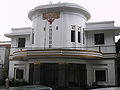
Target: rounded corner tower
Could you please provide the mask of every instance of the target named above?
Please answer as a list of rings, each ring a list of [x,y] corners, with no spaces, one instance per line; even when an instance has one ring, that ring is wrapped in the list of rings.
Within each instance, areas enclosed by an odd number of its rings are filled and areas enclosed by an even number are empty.
[[[66,47],[80,47],[84,44],[83,40],[84,38],[83,29],[85,26],[86,21],[90,19],[90,13],[84,8],[76,4],[70,3],[60,3],[56,4],[43,5],[36,7],[33,9],[28,13],[28,17],[32,22],[33,31],[34,35],[34,46],[37,47],[51,48]]]

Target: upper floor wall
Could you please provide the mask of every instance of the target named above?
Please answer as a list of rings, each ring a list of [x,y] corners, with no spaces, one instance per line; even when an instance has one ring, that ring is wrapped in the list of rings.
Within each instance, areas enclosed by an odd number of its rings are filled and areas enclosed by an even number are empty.
[[[94,47],[99,46],[99,49],[101,49],[101,52],[106,53],[113,53],[117,52],[115,50],[115,36],[117,31],[120,30],[120,27],[115,27],[114,25],[114,21],[107,21],[103,22],[100,22],[86,23],[86,28],[84,29],[85,33],[86,42],[86,46],[96,46]]]
[[[40,46],[39,47],[51,48],[52,47],[56,48],[57,47],[81,47],[83,43],[82,36],[83,38],[82,32],[83,34],[83,28],[85,27],[85,23],[90,17],[90,15],[88,11],[82,7],[78,5],[70,3],[61,3],[57,4],[47,5],[39,6],[35,8],[29,12],[28,16],[32,21],[32,26],[34,29],[34,46],[36,47]],[[73,34],[73,37],[75,40],[71,42],[71,34]],[[82,42],[78,42],[78,32],[80,32],[79,35],[80,41]],[[74,26],[74,29],[71,29],[72,26]],[[78,30],[78,28],[79,26],[81,30]]]
[[[16,28],[12,29],[12,32],[11,33],[7,33],[4,35],[10,38],[11,38],[11,49],[12,47],[11,52],[12,53],[21,49],[22,48],[27,48],[32,46],[32,28],[30,27],[27,27],[23,28]]]

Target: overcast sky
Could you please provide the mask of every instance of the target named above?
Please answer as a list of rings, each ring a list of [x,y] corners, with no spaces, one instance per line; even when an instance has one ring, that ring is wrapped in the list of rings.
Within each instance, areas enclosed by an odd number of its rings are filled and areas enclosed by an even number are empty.
[[[69,2],[78,4],[85,8],[89,11],[91,15],[91,20],[90,18],[89,22],[102,21],[115,21],[115,26],[120,26],[120,0],[4,0],[0,0],[0,32],[0,41],[2,41],[11,40],[4,36],[5,33],[9,33],[11,32],[11,28],[29,27],[31,27],[31,22],[28,18],[28,12],[35,7],[40,5],[49,4],[50,2],[50,1],[54,4],[59,2],[60,1],[61,3],[64,2]]]

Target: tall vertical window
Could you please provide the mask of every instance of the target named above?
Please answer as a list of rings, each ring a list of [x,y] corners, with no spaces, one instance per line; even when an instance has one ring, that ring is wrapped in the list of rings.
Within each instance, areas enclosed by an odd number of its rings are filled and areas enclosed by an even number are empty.
[[[82,42],[80,40],[81,38],[80,31],[78,31],[78,43]]]
[[[83,44],[85,44],[85,33],[83,28]]]
[[[58,30],[58,26],[56,26],[56,30]]]
[[[94,35],[95,45],[100,44],[104,44],[104,34],[102,33],[100,34],[96,34]]]
[[[71,33],[71,42],[75,42],[75,31],[72,30]]]
[[[43,30],[45,31],[46,29],[44,26]]]
[[[52,26],[50,26],[49,29],[49,48],[52,48]]]
[[[32,33],[32,44],[34,44],[34,33]]]
[[[18,38],[18,48],[21,48],[25,47],[25,38]]]
[[[95,73],[95,77],[96,81],[106,81],[107,80],[106,77],[106,70],[96,70]]]

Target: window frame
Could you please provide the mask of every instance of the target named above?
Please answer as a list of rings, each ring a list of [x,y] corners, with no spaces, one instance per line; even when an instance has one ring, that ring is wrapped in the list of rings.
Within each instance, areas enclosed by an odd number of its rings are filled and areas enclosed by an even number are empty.
[[[105,44],[105,37],[104,33],[98,33],[94,34],[94,44],[97,45],[101,45]],[[102,40],[102,41],[101,42],[101,40]]]
[[[81,33],[82,32],[78,31],[78,43],[81,43]]]
[[[32,34],[32,44],[34,44],[34,36],[35,36],[33,32]]]
[[[71,30],[71,42],[75,42],[75,30]]]
[[[94,81],[97,82],[107,82],[108,80],[108,70],[106,69],[95,69],[94,72]],[[105,71],[105,80],[96,80],[97,76],[96,78],[96,71]]]
[[[17,80],[24,80],[24,72],[25,74],[24,69],[20,68],[15,68],[14,71],[15,69],[14,74],[14,78]],[[17,70],[22,70],[23,72],[22,78],[17,78]]]
[[[25,48],[26,38],[22,37],[23,38],[18,38],[18,48]],[[24,42],[22,42],[22,39],[24,39]],[[20,39],[21,39],[21,40],[20,41]]]

